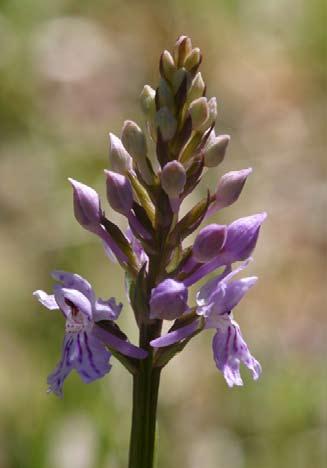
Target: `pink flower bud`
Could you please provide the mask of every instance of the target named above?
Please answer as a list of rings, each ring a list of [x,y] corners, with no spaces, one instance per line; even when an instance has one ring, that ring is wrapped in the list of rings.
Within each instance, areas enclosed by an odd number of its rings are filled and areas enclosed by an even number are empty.
[[[193,255],[196,260],[200,262],[206,262],[217,256],[219,252],[223,247],[225,243],[227,234],[227,230],[226,226],[222,225],[214,224],[210,224],[202,229],[199,233],[196,238],[192,249]]]
[[[204,165],[207,167],[215,167],[219,165],[223,161],[230,139],[230,135],[220,135],[207,145],[204,152]]]
[[[100,224],[101,214],[101,208],[99,196],[95,190],[88,186],[70,178],[68,179],[71,184],[73,188],[73,199],[74,211],[75,217],[81,226],[90,231],[95,232],[98,228]]]
[[[126,216],[128,215],[132,207],[133,203],[133,197],[132,188],[130,183],[128,179],[124,176],[120,174],[110,171],[105,170],[106,178],[107,198],[111,207],[116,211]]]
[[[184,284],[172,279],[166,279],[153,289],[152,288],[150,303],[150,318],[156,318],[160,319],[173,320],[181,316],[187,309],[188,291]]]
[[[222,176],[218,184],[216,192],[216,199],[215,208],[220,209],[228,206],[235,202],[238,198],[242,190],[248,176],[252,171],[251,167],[250,168],[238,171],[233,171],[229,172]]]
[[[113,171],[124,174],[132,169],[132,159],[130,155],[127,151],[118,137],[111,133],[109,135],[109,155]]]
[[[167,194],[171,198],[178,198],[182,192],[184,188],[186,181],[186,174],[184,166],[179,162],[175,160],[170,162],[165,165],[161,173],[161,184],[163,189]]]

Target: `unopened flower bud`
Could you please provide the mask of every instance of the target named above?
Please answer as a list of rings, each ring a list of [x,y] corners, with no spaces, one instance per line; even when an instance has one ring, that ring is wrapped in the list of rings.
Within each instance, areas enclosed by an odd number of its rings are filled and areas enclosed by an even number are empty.
[[[204,122],[199,130],[203,132],[204,132],[212,126],[216,120],[217,116],[217,101],[215,97],[211,97],[207,102],[208,108],[208,117],[206,121]]]
[[[111,167],[114,171],[119,173],[124,174],[132,169],[132,158],[124,147],[121,141],[118,137],[111,133],[109,135],[109,155],[111,163]]]
[[[203,96],[205,89],[205,85],[204,81],[200,72],[198,72],[195,76],[192,82],[192,84],[188,93],[187,100],[190,103],[195,100]]]
[[[189,37],[185,36],[180,36],[177,40],[174,47],[173,53],[175,62],[178,67],[179,67],[183,66],[185,58],[191,51],[192,49],[192,45],[191,40]]]
[[[238,198],[250,173],[253,171],[249,168],[238,171],[232,171],[227,173],[222,176],[218,184],[216,192],[216,209],[220,209],[228,206],[235,202]]]
[[[162,73],[164,76],[168,81],[172,81],[173,76],[175,71],[176,71],[176,66],[173,58],[169,51],[165,50],[164,51],[161,57],[161,61]]]
[[[227,229],[227,236],[223,251],[227,262],[230,263],[237,261],[241,261],[249,258],[255,247],[261,226],[267,216],[266,212],[242,218],[239,219],[229,225]]]
[[[181,316],[188,308],[187,303],[188,295],[188,291],[184,284],[171,279],[166,279],[153,289],[152,288],[150,303],[150,318],[152,319],[156,318],[160,319],[173,320]]]
[[[198,48],[194,48],[188,55],[185,60],[184,65],[185,68],[190,71],[195,67],[198,67],[200,64],[202,59],[200,49]]]
[[[133,194],[131,185],[128,179],[124,176],[120,174],[111,171],[105,170],[106,178],[107,198],[110,205],[114,210],[126,216],[128,215],[132,207],[133,203]]]
[[[211,126],[211,123],[215,122],[215,121],[217,117],[217,101],[216,97],[211,97],[208,102],[209,110],[209,117],[211,121],[210,124]]]
[[[145,85],[140,95],[140,102],[143,113],[144,112],[145,116],[149,118],[154,116],[156,107],[155,106],[155,96],[156,92],[155,91],[151,86],[147,85]]]
[[[147,150],[146,139],[144,134],[139,126],[134,122],[129,120],[124,122],[122,133],[122,142],[124,146],[128,152],[132,157],[138,168],[142,176],[146,183],[152,183],[152,175],[149,168],[147,161]]]
[[[196,260],[200,262],[205,262],[209,261],[213,258],[218,255],[219,251],[223,248],[226,240],[227,230],[226,226],[222,225],[214,224],[210,224],[205,227],[200,231],[195,240],[194,244],[192,248],[193,255]]]
[[[174,199],[179,197],[179,196],[183,191],[186,181],[186,172],[184,166],[179,162],[175,160],[167,163],[164,167],[161,173],[161,184],[163,189],[169,197]]]
[[[177,129],[177,122],[175,118],[172,113],[171,113],[167,107],[162,107],[156,114],[156,123],[160,130],[162,135],[163,140],[168,141],[172,139]]]
[[[217,137],[205,148],[204,157],[204,165],[208,167],[215,167],[219,165],[223,160],[225,156],[226,150],[230,140],[230,136],[226,135],[221,135]]]
[[[101,207],[99,196],[95,190],[90,187],[71,178],[68,179],[71,184],[73,188],[73,198],[74,214],[76,219],[82,227],[90,231],[95,232],[98,228],[100,224],[101,216],[102,212]]]
[[[192,120],[192,126],[194,130],[199,130],[208,119],[209,115],[209,111],[208,102],[206,98],[204,97],[200,97],[191,103],[189,110]]]

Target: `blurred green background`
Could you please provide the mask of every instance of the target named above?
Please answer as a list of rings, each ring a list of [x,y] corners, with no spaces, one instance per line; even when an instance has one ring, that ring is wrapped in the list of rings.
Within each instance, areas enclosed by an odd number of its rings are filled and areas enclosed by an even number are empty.
[[[52,289],[49,273],[54,268],[76,271],[90,280],[100,296],[114,295],[126,305],[119,324],[136,340],[135,326],[124,296],[122,272],[104,256],[101,244],[77,224],[72,215],[71,190],[66,178],[70,176],[96,188],[105,200],[103,169],[108,166],[107,131],[119,132],[125,118],[143,122],[137,98],[145,82],[155,86],[158,79],[158,60],[161,50],[172,47],[179,33],[188,34],[204,54],[202,71],[208,86],[208,96],[217,95],[219,108],[217,131],[233,135],[226,162],[206,175],[197,193],[189,197],[188,205],[204,194],[208,184],[213,189],[221,173],[252,166],[254,170],[238,203],[215,219],[227,223],[238,217],[265,210],[269,213],[248,274],[257,274],[261,279],[235,312],[253,354],[263,363],[263,377],[255,384],[244,369],[245,388],[228,389],[212,360],[209,331],[198,337],[163,371],[159,415],[160,438],[159,468],[291,468],[323,467],[327,459],[327,427],[326,317],[324,309],[326,268],[326,220],[323,208],[326,193],[325,136],[325,8],[322,1],[284,0],[119,1],[115,0],[2,0],[0,6],[0,280],[1,296],[0,361],[0,468],[126,468],[131,405],[131,379],[116,360],[109,376],[86,387],[74,373],[66,380],[64,400],[46,394],[46,377],[59,359],[63,328],[61,315],[45,311],[31,296],[33,289]]]

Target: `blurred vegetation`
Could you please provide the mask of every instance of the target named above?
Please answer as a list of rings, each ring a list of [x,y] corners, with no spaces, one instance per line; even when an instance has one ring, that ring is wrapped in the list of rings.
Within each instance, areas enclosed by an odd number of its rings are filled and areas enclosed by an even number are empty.
[[[116,295],[126,305],[120,322],[134,341],[137,333],[124,294],[122,273],[104,257],[101,245],[73,220],[69,175],[96,188],[105,199],[103,169],[107,167],[107,131],[119,132],[125,118],[142,121],[137,97],[144,83],[155,85],[158,78],[157,62],[161,50],[171,47],[178,34],[188,34],[204,53],[203,70],[210,94],[218,96],[219,110],[218,132],[233,135],[228,157],[219,170],[211,170],[189,204],[202,194],[208,184],[213,188],[221,172],[251,166],[255,169],[239,202],[215,219],[225,222],[263,210],[269,211],[251,270],[261,280],[235,313],[254,355],[262,362],[264,372],[260,381],[255,383],[245,375],[246,387],[228,390],[211,357],[210,332],[195,339],[163,374],[159,411],[160,433],[159,467],[212,468],[301,468],[322,467],[327,459],[326,349],[323,277],[326,272],[326,205],[325,75],[326,67],[325,6],[321,0],[310,1],[172,0],[161,1],[3,0],[0,5],[0,220],[0,276],[2,325],[0,331],[0,468],[122,468],[126,466],[130,419],[131,381],[117,361],[108,377],[87,387],[74,374],[67,379],[63,401],[46,394],[46,377],[58,361],[64,324],[59,314],[46,313],[33,299],[30,292],[39,288],[50,290],[53,284],[48,273],[55,268],[78,272],[90,280],[100,296]]]

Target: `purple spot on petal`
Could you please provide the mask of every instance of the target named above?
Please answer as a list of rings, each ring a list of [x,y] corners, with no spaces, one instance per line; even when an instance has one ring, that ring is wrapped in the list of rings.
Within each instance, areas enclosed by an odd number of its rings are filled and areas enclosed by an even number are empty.
[[[93,359],[93,355],[88,343],[88,339],[87,334],[88,333],[84,332],[84,336],[85,344],[87,352],[90,365],[96,374],[101,375],[101,373],[97,367],[96,366]]]
[[[224,358],[225,364],[228,360],[228,349],[231,333],[231,327],[229,326],[228,328],[226,340],[225,347],[225,360]]]
[[[79,354],[78,357],[78,362],[81,363],[82,363],[83,355],[83,353],[80,341],[80,334],[77,334],[77,341]]]
[[[237,332],[235,331],[234,339],[233,341],[233,345],[235,352],[238,352],[237,337]]]

